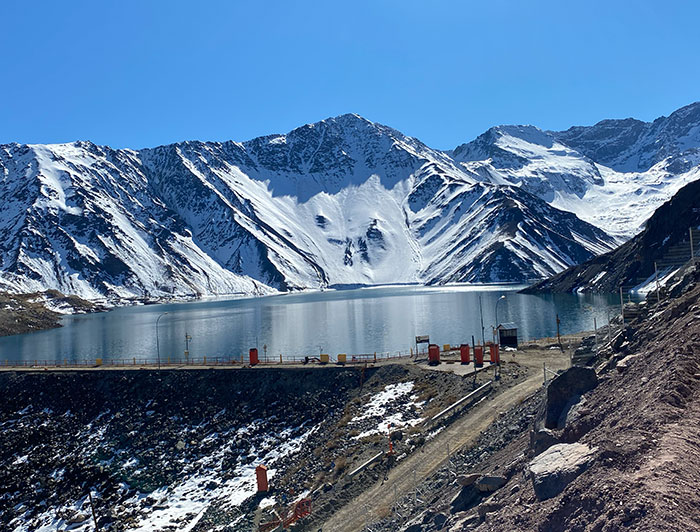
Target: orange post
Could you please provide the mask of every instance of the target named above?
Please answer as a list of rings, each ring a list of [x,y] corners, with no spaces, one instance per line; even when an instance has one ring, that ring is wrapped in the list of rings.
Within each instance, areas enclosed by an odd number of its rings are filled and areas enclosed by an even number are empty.
[[[461,363],[464,364],[469,364],[470,362],[470,346],[467,344],[461,344],[460,349],[460,353]]]
[[[436,365],[440,363],[440,350],[438,344],[429,344],[428,352],[429,350],[428,363],[431,365]]]
[[[483,366],[483,346],[478,345],[474,347],[475,366]]]
[[[267,467],[263,465],[258,465],[255,470],[256,472],[257,486],[258,492],[267,492],[269,488],[268,484],[267,471]]]
[[[497,363],[500,361],[499,356],[499,348],[498,344],[491,344],[489,345],[490,355],[490,362],[493,364]]]

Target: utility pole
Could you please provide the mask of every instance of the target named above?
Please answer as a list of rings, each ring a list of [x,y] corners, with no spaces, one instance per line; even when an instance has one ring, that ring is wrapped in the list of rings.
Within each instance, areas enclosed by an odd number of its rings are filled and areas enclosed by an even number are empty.
[[[656,261],[654,262],[655,272],[656,291],[657,293],[657,303],[660,303],[660,293],[658,275],[658,270]]]
[[[620,296],[621,314],[621,332],[624,333],[624,305],[623,290],[621,285],[619,291]]]
[[[598,353],[598,345],[597,326],[597,322],[595,317],[593,318],[594,324],[594,330],[595,346],[595,350],[596,356]]]
[[[91,488],[88,492],[90,507],[91,507],[91,511],[95,526],[95,532],[99,532],[99,528],[95,511],[94,506],[91,490]]]
[[[158,328],[160,319],[165,315],[169,313],[167,312],[163,312],[157,317],[156,322],[156,330],[157,352],[158,370],[160,374],[161,366],[160,360],[159,339],[159,330]]]
[[[561,351],[562,350],[563,352],[563,348],[560,336],[560,320],[558,314],[556,314],[556,321],[557,333],[558,343]]]
[[[498,304],[499,304],[501,300],[505,300],[507,296],[503,295],[497,300],[495,307],[495,320],[496,322],[494,326],[493,335],[493,339],[494,343],[497,343],[496,332],[496,330],[499,324],[498,321]]]
[[[693,242],[692,225],[689,229],[690,245],[691,262],[694,264],[694,255]]]
[[[185,336],[185,349],[184,356],[185,354],[186,363],[186,365],[189,359],[189,342],[192,338],[186,331]]]

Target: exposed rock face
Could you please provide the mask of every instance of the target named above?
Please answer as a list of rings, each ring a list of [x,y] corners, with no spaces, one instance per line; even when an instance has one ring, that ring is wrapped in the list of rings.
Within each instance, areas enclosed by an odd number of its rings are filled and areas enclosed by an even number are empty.
[[[465,511],[471,509],[480,497],[480,493],[472,483],[471,485],[465,486],[454,496],[450,503],[451,512],[456,513]]]
[[[528,469],[531,476],[535,493],[539,500],[544,500],[554,497],[563,491],[567,485],[588,468],[594,459],[597,448],[592,448],[584,444],[574,443],[572,444],[558,444],[551,447],[530,462]]]
[[[573,397],[581,395],[596,387],[598,380],[594,369],[573,366],[549,383],[547,390],[545,417],[545,427],[551,429],[558,428],[560,416],[569,402]]]
[[[86,142],[48,145],[0,144],[0,196],[4,201],[0,219],[0,290],[28,292],[52,288],[89,299],[151,299],[237,293],[258,294],[281,290],[355,284],[525,281],[549,276],[606,251],[638,232],[642,222],[685,184],[700,178],[700,104],[694,104],[653,122],[606,121],[589,128],[573,128],[565,132],[546,132],[531,126],[499,126],[448,153],[434,149],[391,128],[350,113],[303,126],[283,135],[271,135],[244,142],[183,142],[144,150],[115,149]]]
[[[616,170],[625,172],[636,171],[642,172],[669,157],[680,157],[700,140],[700,128],[696,127],[700,119],[700,103],[694,103],[677,110],[667,117],[661,117],[651,122],[644,122],[630,118],[618,120],[604,120],[592,126],[577,126],[561,132],[554,133],[556,139],[574,148],[594,160]]]
[[[339,285],[408,282],[441,283],[451,281],[520,281],[552,274],[614,247],[615,241],[607,232],[515,185],[483,181],[447,155],[393,129],[355,115],[343,115],[295,129],[287,134],[262,137],[246,142],[185,142],[141,150],[116,150],[86,142],[49,145],[0,144],[0,196],[5,201],[0,216],[0,290],[29,291],[51,288],[92,299],[185,297],[235,293],[265,294],[273,289],[288,290]]]

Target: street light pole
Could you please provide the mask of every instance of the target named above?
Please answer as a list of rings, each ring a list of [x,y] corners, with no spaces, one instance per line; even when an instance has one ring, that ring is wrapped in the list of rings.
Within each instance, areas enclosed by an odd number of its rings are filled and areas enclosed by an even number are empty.
[[[167,312],[162,312],[158,317],[156,321],[156,332],[157,350],[158,370],[160,373],[161,366],[160,361],[159,340],[159,328],[158,330],[159,320],[165,315],[169,313]]]
[[[493,331],[493,334],[494,342],[496,342],[496,330],[499,324],[498,321],[498,304],[499,304],[501,300],[505,300],[507,296],[503,295],[497,300],[497,302],[495,306],[495,323]]]
[[[482,298],[480,294],[479,296],[479,306],[481,323],[482,335],[482,345],[484,345],[485,344],[484,331],[483,312],[482,307]]]

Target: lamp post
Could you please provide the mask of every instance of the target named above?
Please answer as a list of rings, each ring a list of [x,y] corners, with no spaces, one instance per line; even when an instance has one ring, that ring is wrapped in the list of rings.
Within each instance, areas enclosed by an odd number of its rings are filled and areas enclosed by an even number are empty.
[[[483,314],[482,303],[482,298],[480,294],[479,297],[479,305],[480,315],[482,334],[482,345],[485,345],[484,330]]]
[[[167,312],[162,312],[158,317],[156,321],[156,332],[157,350],[158,370],[160,373],[161,366],[160,361],[159,340],[159,328],[158,330],[159,320],[165,315],[169,313]]]
[[[498,305],[501,301],[506,299],[506,295],[502,295],[497,301],[495,307],[495,315],[494,336],[494,343],[498,343],[497,340],[496,335],[496,331],[499,324],[498,321]]]

